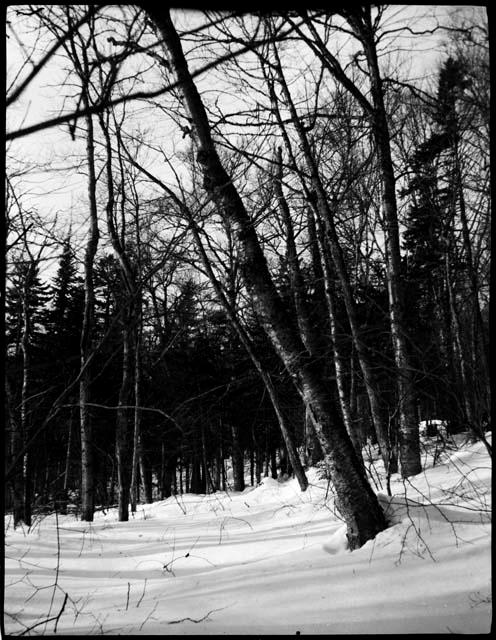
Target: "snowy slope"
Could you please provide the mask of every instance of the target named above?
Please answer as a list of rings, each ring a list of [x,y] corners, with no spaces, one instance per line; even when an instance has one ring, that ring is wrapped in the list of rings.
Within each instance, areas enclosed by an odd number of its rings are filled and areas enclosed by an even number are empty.
[[[319,480],[316,468],[308,472],[310,487],[301,494],[295,479],[281,483],[266,477],[258,488],[206,496],[187,495],[140,507],[129,523],[118,523],[116,512],[98,513],[93,524],[78,522],[74,516],[59,516],[49,516],[38,522],[30,531],[14,530],[6,518],[5,632],[19,633],[43,620],[58,616],[67,593],[66,605],[59,619],[35,627],[29,634],[53,634],[56,621],[58,634],[245,634],[428,633],[488,633],[492,613],[490,582],[490,461],[482,443],[449,450],[432,466],[432,455],[426,455],[424,472],[406,482],[394,475],[391,483],[392,497],[387,497],[379,461],[371,467],[380,498],[392,526],[354,553],[347,551],[343,525],[334,512],[332,494],[326,480]],[[60,549],[57,576],[57,537]]]

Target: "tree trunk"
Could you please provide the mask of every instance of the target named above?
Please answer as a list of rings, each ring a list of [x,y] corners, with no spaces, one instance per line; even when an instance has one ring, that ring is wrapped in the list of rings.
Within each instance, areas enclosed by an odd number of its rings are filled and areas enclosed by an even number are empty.
[[[286,232],[287,258],[291,289],[294,302],[300,335],[304,345],[312,357],[318,358],[323,356],[323,346],[310,318],[310,310],[307,297],[305,284],[298,259],[292,219],[288,204],[283,192],[282,183],[283,172],[282,167],[282,150],[278,146],[276,161],[277,172],[274,182],[274,189]]]
[[[250,462],[250,486],[254,487],[254,475],[255,461],[253,445],[250,445],[250,452],[249,456]]]
[[[24,489],[22,463],[22,456],[20,453],[23,447],[23,439],[21,427],[15,417],[13,409],[14,405],[10,383],[5,375],[5,389],[7,416],[9,421],[10,435],[10,448],[9,452],[12,463],[17,460],[11,477],[12,503],[14,527],[23,521],[24,515],[23,499],[24,493]]]
[[[380,406],[378,397],[377,384],[366,353],[366,349],[360,335],[354,300],[344,259],[335,226],[333,213],[329,205],[326,193],[309,142],[308,137],[298,116],[287,85],[284,76],[277,51],[274,44],[273,49],[276,61],[275,67],[291,116],[292,121],[297,131],[313,189],[312,204],[317,215],[317,222],[320,227],[316,233],[318,241],[326,287],[326,298],[329,306],[332,278],[329,264],[327,247],[324,242],[324,233],[322,224],[325,228],[325,236],[328,241],[332,260],[340,283],[352,336],[363,375],[374,423],[379,439],[386,469],[389,468],[391,457],[387,428]],[[334,317],[334,311],[330,311]],[[279,116],[281,127],[282,122]]]
[[[92,115],[87,115],[86,120],[87,129],[86,136],[86,147],[88,170],[88,192],[90,216],[90,228],[86,248],[84,262],[84,305],[83,320],[80,343],[80,362],[82,374],[80,380],[79,391],[81,446],[81,519],[87,521],[93,521],[94,507],[94,492],[93,441],[91,420],[87,403],[89,399],[89,388],[91,375],[87,362],[91,353],[94,316],[94,299],[93,266],[99,239],[96,194],[96,182],[94,140],[94,133]],[[89,102],[84,89],[83,94],[85,108],[89,108]]]
[[[144,436],[141,432],[139,445],[140,451],[140,455],[139,460],[141,480],[143,484],[144,499],[146,504],[151,504],[153,501],[152,470],[148,462],[148,457],[145,451],[145,447],[146,441],[144,441]]]
[[[455,350],[458,356],[463,393],[463,404],[468,428],[473,434],[474,438],[483,442],[487,449],[489,454],[492,455],[492,446],[487,440],[483,431],[474,419],[473,410],[469,391],[470,384],[467,361],[461,336],[461,329],[455,302],[453,287],[451,281],[449,259],[448,251],[445,256],[446,270],[446,278],[454,337],[455,339]]]
[[[350,408],[345,388],[344,376],[345,369],[343,360],[338,345],[337,328],[334,295],[332,280],[327,257],[324,253],[323,248],[318,242],[314,219],[311,209],[308,212],[308,225],[309,241],[312,247],[313,260],[315,277],[324,282],[324,288],[328,309],[328,313],[331,336],[334,363],[339,401],[344,424],[347,431],[351,439],[359,458],[362,459],[361,449],[361,445],[356,435],[351,415]]]
[[[412,374],[407,349],[407,335],[402,313],[402,290],[400,276],[400,250],[394,174],[391,156],[390,137],[384,102],[382,84],[378,66],[376,46],[376,34],[372,25],[370,6],[338,10],[348,22],[363,46],[368,65],[372,102],[371,104],[361,91],[345,73],[337,61],[327,49],[311,20],[307,16],[305,23],[314,38],[315,50],[322,62],[330,72],[358,101],[371,120],[373,134],[377,150],[383,190],[382,204],[385,218],[386,268],[389,302],[391,334],[396,364],[399,414],[399,453],[403,478],[421,472],[418,426],[415,419],[415,397]],[[310,41],[297,26],[298,31],[305,41]]]
[[[131,466],[129,422],[127,414],[129,401],[131,381],[130,360],[131,360],[130,347],[130,331],[128,314],[125,314],[123,321],[122,338],[122,378],[119,393],[116,426],[116,449],[117,469],[118,491],[118,513],[119,521],[128,521],[129,517],[130,487],[131,475]]]
[[[66,495],[69,488],[70,471],[71,459],[72,435],[73,427],[73,410],[71,407],[70,413],[70,417],[68,423],[68,434],[65,466],[64,477],[63,490]]]
[[[483,380],[483,404],[486,411],[489,415],[490,409],[490,401],[491,395],[489,365],[487,355],[490,351],[486,338],[479,298],[479,287],[477,273],[474,263],[472,248],[466,210],[465,198],[463,186],[461,165],[458,145],[458,141],[455,137],[454,151],[455,167],[455,178],[457,186],[462,235],[471,292],[474,329],[473,357],[480,363],[480,370]],[[478,368],[474,367],[474,373]]]
[[[378,156],[383,188],[382,204],[385,222],[386,256],[386,268],[389,302],[391,333],[397,373],[399,420],[399,452],[402,478],[420,473],[421,469],[419,435],[418,426],[415,416],[415,393],[407,346],[407,333],[403,316],[403,293],[401,281],[401,259],[394,171],[391,156],[389,128],[384,103],[384,97],[377,56],[375,34],[372,25],[370,7],[365,7],[361,20],[353,16],[349,21],[362,42],[367,60],[370,80],[373,109],[372,114],[372,128]]]
[[[203,421],[201,427],[202,453],[202,462],[203,474],[205,489],[205,493],[208,494],[216,490],[214,489],[208,465],[207,451],[206,447],[205,432]]]
[[[323,386],[320,365],[311,359],[293,325],[275,288],[253,226],[234,184],[226,172],[216,152],[204,106],[189,72],[178,35],[174,28],[168,11],[146,7],[147,11],[157,26],[168,50],[169,59],[181,85],[183,98],[191,120],[194,139],[197,145],[197,160],[203,172],[204,187],[217,205],[231,221],[237,242],[241,273],[253,301],[258,317],[290,374],[297,383],[305,403],[309,408],[314,427],[328,460],[336,493],[336,506],[346,522],[348,542],[351,549],[359,547],[386,527],[385,517],[362,469],[342,422],[334,411],[330,394]]]
[[[23,447],[25,451],[23,458],[23,512],[22,519],[27,526],[31,526],[31,448],[29,445],[29,418],[27,405],[31,380],[31,352],[30,348],[31,332],[31,321],[28,298],[29,292],[34,274],[34,264],[32,261],[28,266],[28,268],[23,285],[22,308],[23,324],[21,340],[22,366],[22,381],[20,411],[20,429],[23,441]]]
[[[201,464],[197,454],[195,452],[192,457],[191,466],[190,489],[191,493],[200,494],[202,493]]]
[[[143,459],[143,455],[141,449],[141,411],[140,407],[141,399],[140,387],[141,383],[141,317],[135,330],[134,361],[134,395],[135,399],[134,422],[133,441],[131,479],[131,509],[134,514],[138,500],[139,486],[139,471],[140,463]],[[144,486],[146,481],[141,473]]]
[[[277,466],[276,449],[274,445],[271,449],[270,454],[270,458],[271,478],[273,479],[277,479]]]
[[[173,492],[174,481],[176,468],[177,459],[177,455],[172,455],[167,458],[165,463],[164,472],[164,479],[163,498],[167,499],[167,498],[171,496]]]
[[[263,467],[263,453],[261,448],[257,448],[256,453],[256,458],[255,475],[256,483],[257,487],[260,484],[262,475]]]
[[[239,437],[239,428],[235,425],[231,425],[232,441],[232,459],[233,481],[233,487],[234,491],[242,491],[245,489],[244,468],[244,459],[243,450],[240,444]]]

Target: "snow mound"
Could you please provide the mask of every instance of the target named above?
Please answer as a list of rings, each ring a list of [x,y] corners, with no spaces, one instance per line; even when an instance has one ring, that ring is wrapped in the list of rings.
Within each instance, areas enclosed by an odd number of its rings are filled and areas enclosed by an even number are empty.
[[[331,537],[328,542],[324,544],[322,548],[328,553],[332,555],[335,555],[349,550],[349,545],[348,540],[346,535],[347,531],[346,525],[341,525]]]

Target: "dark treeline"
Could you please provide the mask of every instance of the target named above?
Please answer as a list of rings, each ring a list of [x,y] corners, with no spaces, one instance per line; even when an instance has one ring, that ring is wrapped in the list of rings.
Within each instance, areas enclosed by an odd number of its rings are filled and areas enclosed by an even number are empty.
[[[88,193],[85,243],[71,231],[61,239],[45,220],[23,207],[19,180],[7,182],[6,401],[6,508],[14,513],[14,524],[31,524],[34,513],[71,508],[90,522],[96,509],[118,506],[119,520],[127,520],[138,504],[189,492],[241,491],[265,477],[295,477],[304,491],[308,466],[320,464],[332,483],[353,550],[386,526],[384,515],[370,486],[363,457],[365,445],[378,449],[388,474],[414,475],[421,470],[420,421],[444,420],[448,434],[463,432],[483,441],[490,424],[488,321],[489,234],[487,40],[484,28],[454,21],[432,83],[417,87],[379,64],[382,9],[363,7],[334,14],[291,12],[278,15],[194,14],[199,29],[180,29],[168,11],[132,7],[126,19],[69,6],[18,10],[17,17],[36,21],[37,29],[60,43],[83,113],[69,133],[81,143]],[[134,75],[144,82],[152,71],[161,82],[177,84],[157,101],[143,101],[150,118],[173,125],[178,138],[159,145],[134,126],[127,107],[113,102]],[[220,54],[219,43],[232,52],[244,44],[251,63],[245,69],[235,55],[225,56],[223,80],[233,103],[212,102],[188,66],[192,38],[208,63]],[[339,24],[344,25],[358,47],[350,67],[332,51]],[[312,73],[298,75],[284,39],[289,35],[312,60]],[[147,50],[152,67],[126,75],[128,61]],[[46,273],[45,252],[56,254],[56,269]],[[160,160],[147,163],[145,156],[160,148]],[[103,41],[115,48],[103,57]]]

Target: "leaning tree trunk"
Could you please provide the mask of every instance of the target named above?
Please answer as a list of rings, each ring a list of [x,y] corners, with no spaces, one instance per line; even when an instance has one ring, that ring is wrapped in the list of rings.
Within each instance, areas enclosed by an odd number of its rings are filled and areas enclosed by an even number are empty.
[[[336,506],[346,523],[350,549],[358,548],[386,527],[386,521],[378,501],[367,480],[342,422],[335,411],[329,390],[325,388],[319,363],[312,360],[305,348],[276,290],[253,226],[237,190],[221,163],[213,141],[207,116],[199,94],[187,66],[180,40],[167,10],[145,7],[164,40],[171,65],[178,77],[197,147],[197,160],[203,173],[204,187],[217,205],[231,221],[237,242],[241,273],[262,325],[290,374],[297,384],[306,405],[328,462],[332,481],[336,492]]]

